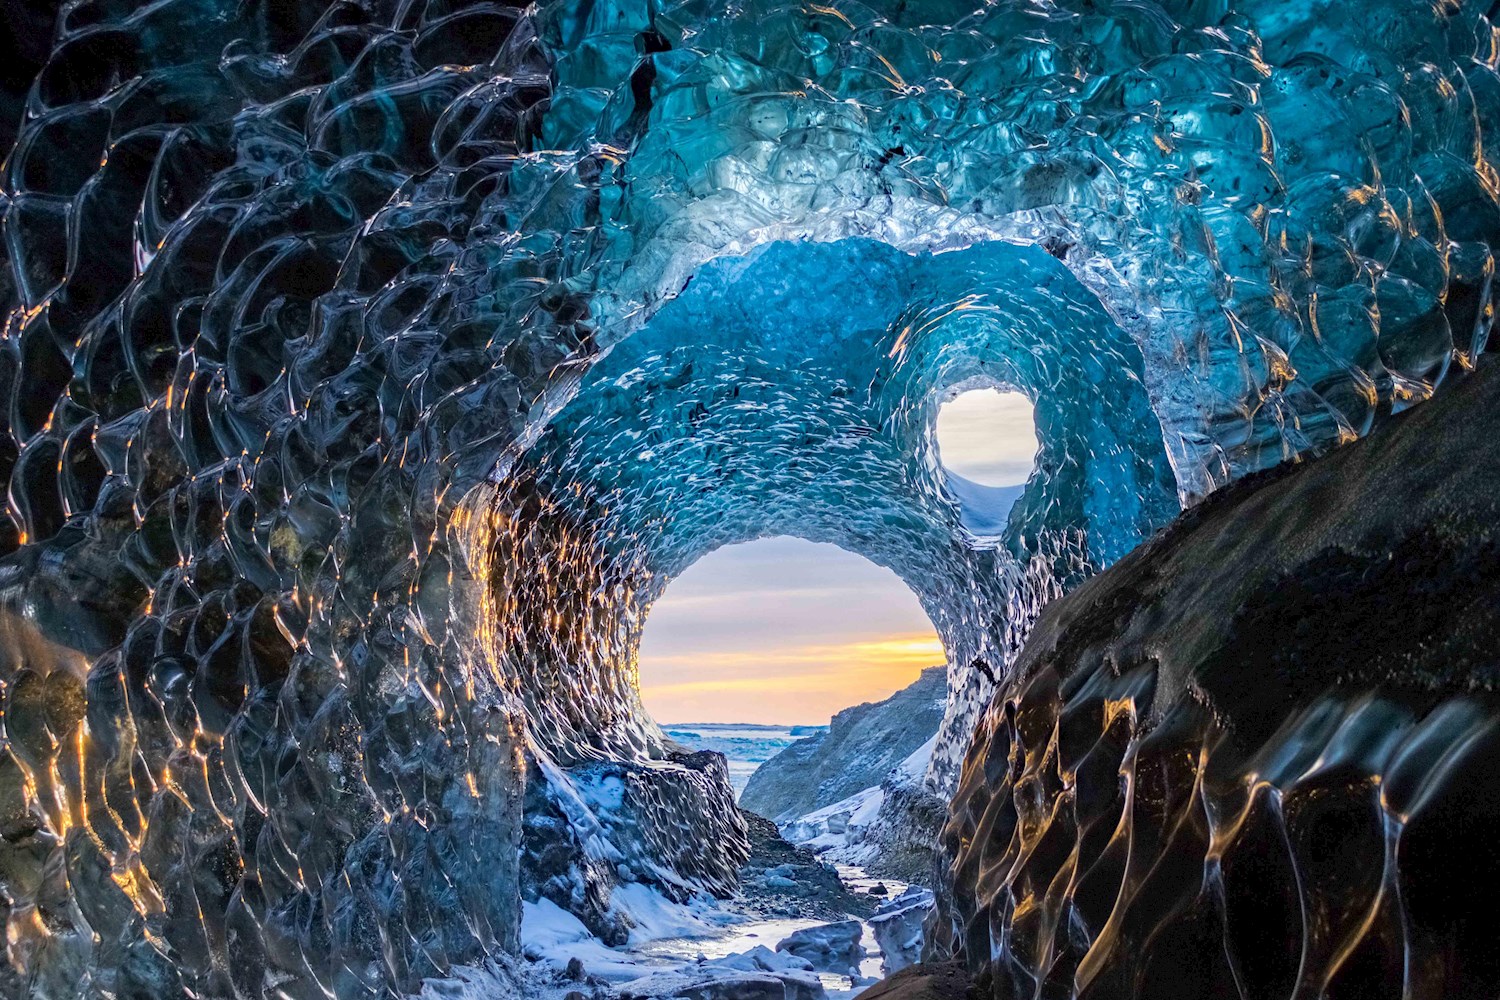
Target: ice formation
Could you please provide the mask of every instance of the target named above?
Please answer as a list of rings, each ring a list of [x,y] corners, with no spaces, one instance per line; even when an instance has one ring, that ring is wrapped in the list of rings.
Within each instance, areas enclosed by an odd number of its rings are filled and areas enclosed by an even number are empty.
[[[1472,416],[1500,409],[1500,360],[1489,355],[1476,373],[1433,401],[1316,463],[1229,486],[1111,568],[1048,607],[976,735],[943,839],[954,863],[943,879],[929,946],[959,955],[993,997],[1042,996],[1151,1000],[1224,997],[1435,998],[1488,996],[1500,989],[1500,964],[1489,947],[1500,868],[1493,836],[1500,814],[1500,498],[1493,485],[1500,449],[1493,425]]]
[[[1031,607],[1134,545],[1175,506],[1170,468],[1140,375],[1140,355],[1123,331],[1053,257],[1039,249],[994,241],[940,254],[913,254],[873,240],[779,243],[702,265],[689,285],[582,375],[572,399],[497,467],[492,499],[473,516],[489,526],[484,574],[493,580],[483,618],[495,626],[493,659],[519,673],[532,740],[555,765],[547,786],[628,770],[633,796],[608,818],[606,838],[630,856],[631,874],[722,890],[743,858],[731,848],[715,859],[675,831],[676,816],[715,817],[710,842],[735,844],[734,811],[722,809],[723,787],[688,768],[665,772],[655,762],[679,757],[639,709],[632,663],[646,611],[671,577],[717,546],[775,533],[839,544],[893,570],[916,592],[955,664],[944,737],[929,774],[929,794],[945,798],[994,669],[1003,667]],[[1033,392],[1043,441],[1032,481],[998,542],[980,544],[969,531],[932,446],[931,430],[943,388],[986,376]],[[574,875],[540,861],[558,839],[557,810],[536,805],[528,817],[534,891],[574,895]],[[592,908],[602,913],[609,872],[586,872]],[[541,579],[528,553],[554,552]]]
[[[1462,0],[1042,0],[786,3],[489,2],[86,0],[57,7],[50,51],[30,87],[0,105],[25,108],[5,167],[1,467],[10,484],[1,569],[5,740],[0,746],[0,870],[5,996],[378,996],[517,947],[522,901],[547,900],[609,937],[614,886],[646,883],[673,897],[730,886],[744,837],[718,758],[681,754],[640,711],[631,666],[642,618],[667,580],[712,547],[774,531],[834,542],[895,570],[919,594],[949,648],[952,696],[916,817],[949,792],[974,723],[1042,603],[1119,558],[1186,503],[1279,460],[1356,438],[1472,363],[1488,338],[1500,188],[1492,136],[1500,90],[1489,4]],[[1022,390],[1036,402],[1039,467],[1000,533],[976,538],[935,462],[929,432],[940,395],[975,380]]]

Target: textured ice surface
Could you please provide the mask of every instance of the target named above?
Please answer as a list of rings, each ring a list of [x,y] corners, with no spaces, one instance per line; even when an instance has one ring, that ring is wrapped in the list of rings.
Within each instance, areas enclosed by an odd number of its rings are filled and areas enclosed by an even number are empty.
[[[1315,464],[1230,488],[1047,610],[976,736],[944,837],[949,857],[931,946],[960,954],[996,995],[1131,998],[1301,997],[1430,998],[1490,996],[1500,990],[1500,962],[1489,947],[1500,868],[1493,832],[1500,819],[1500,498],[1493,479],[1500,448],[1493,425],[1471,417],[1500,407],[1500,365],[1491,357],[1449,393]]]
[[[1483,2],[1283,0],[834,3],[330,3],[84,0],[58,10],[49,54],[29,90],[0,104],[25,111],[5,167],[1,469],[9,482],[0,642],[5,700],[0,851],[8,995],[376,995],[517,944],[519,883],[605,928],[611,885],[645,880],[674,895],[727,886],[743,844],[727,786],[712,760],[680,756],[640,713],[630,661],[642,618],[669,576],[715,546],[776,530],[839,543],[897,571],[921,595],[950,650],[953,694],[928,793],[947,789],[974,717],[1041,603],[1127,551],[1186,499],[1291,455],[1355,437],[1471,362],[1489,335],[1497,206],[1495,36]],[[936,395],[974,377],[1017,388],[1037,401],[1040,467],[999,538],[977,545],[934,464],[929,433]]]
[[[673,576],[716,547],[770,534],[836,543],[895,571],[917,594],[950,654],[949,704],[924,794],[946,798],[977,712],[1034,611],[1045,599],[1127,550],[1175,509],[1172,478],[1133,342],[1059,262],[1039,248],[992,241],[940,254],[910,253],[869,239],[777,243],[702,265],[690,284],[583,374],[571,400],[499,467],[486,520],[490,586],[484,619],[495,624],[495,659],[519,674],[532,738],[556,764],[549,778],[593,774],[600,758],[680,761],[675,768],[635,766],[629,795],[609,825],[612,844],[625,837],[633,875],[721,890],[740,864],[734,815],[719,818],[716,787],[681,757],[639,710],[633,659],[648,608]],[[987,378],[1033,393],[1042,441],[1035,474],[999,538],[982,543],[966,528],[933,444],[932,429],[944,388]],[[527,865],[536,891],[577,898],[573,881],[548,861],[558,824],[529,822]],[[582,876],[601,901],[614,874],[600,865]],[[708,835],[677,835],[683,816],[712,817]],[[717,858],[697,848],[703,840],[727,846]]]

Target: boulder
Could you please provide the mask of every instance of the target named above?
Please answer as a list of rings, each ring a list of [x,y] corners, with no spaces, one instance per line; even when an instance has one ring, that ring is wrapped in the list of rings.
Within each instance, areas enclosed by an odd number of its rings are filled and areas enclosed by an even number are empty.
[[[826,993],[816,976],[806,972],[790,971],[776,973],[747,971],[724,967],[718,964],[707,964],[693,968],[658,973],[622,984],[619,988],[619,1000],[826,1000]]]
[[[947,962],[911,966],[876,984],[860,994],[860,1000],[978,1000],[978,994],[969,975],[960,962]]]
[[[777,944],[776,951],[785,952],[806,960],[817,970],[846,975],[856,975],[864,953],[861,943],[863,928],[859,921],[851,920],[800,929]]]
[[[872,933],[883,957],[882,971],[889,975],[914,964],[920,960],[923,942],[923,923],[934,906],[934,895],[931,890],[919,887],[911,887],[896,897],[883,903],[869,922]]]

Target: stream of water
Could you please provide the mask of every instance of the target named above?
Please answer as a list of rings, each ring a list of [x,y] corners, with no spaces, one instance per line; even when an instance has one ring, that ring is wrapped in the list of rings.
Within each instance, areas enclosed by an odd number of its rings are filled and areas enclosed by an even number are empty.
[[[750,919],[725,925],[720,933],[708,936],[688,936],[663,938],[620,950],[624,954],[638,956],[647,963],[670,967],[693,963],[701,959],[714,960],[745,952],[759,945],[775,950],[777,944],[799,930],[824,924],[828,921],[805,918],[777,918],[773,919]],[[880,979],[882,958],[868,922],[861,920],[864,930],[862,943],[867,953],[859,968],[862,982],[852,982],[848,976],[824,972],[817,973],[830,998],[849,998],[855,996],[873,980]],[[841,880],[854,892],[867,892],[878,883],[886,887],[890,899],[906,891],[906,883],[893,880],[871,878],[861,867],[837,865]],[[730,900],[723,908],[732,913],[735,904]]]

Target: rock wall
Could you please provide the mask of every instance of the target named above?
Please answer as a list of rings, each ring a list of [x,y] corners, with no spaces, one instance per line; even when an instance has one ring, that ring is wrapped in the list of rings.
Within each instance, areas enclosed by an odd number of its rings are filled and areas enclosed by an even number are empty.
[[[882,702],[861,704],[835,714],[827,732],[796,742],[757,768],[740,798],[741,807],[782,822],[835,803],[863,789],[879,785],[888,773],[936,735],[946,705],[947,667],[925,669],[917,681]]]
[[[943,838],[948,865],[931,948],[961,956],[995,1000],[1034,995],[1123,998],[1322,997],[1479,997],[1500,991],[1500,964],[1490,947],[1500,866],[1493,833],[1500,818],[1500,440],[1500,359],[1491,358],[1444,396],[1322,460],[1252,478],[1216,494],[1134,553],[1047,609],[978,732]]]

